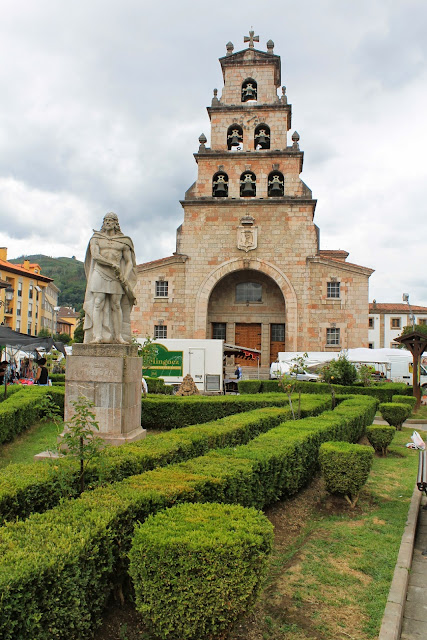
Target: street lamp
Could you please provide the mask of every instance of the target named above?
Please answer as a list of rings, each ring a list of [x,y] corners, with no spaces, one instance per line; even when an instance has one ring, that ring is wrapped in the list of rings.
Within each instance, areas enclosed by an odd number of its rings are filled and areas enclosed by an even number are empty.
[[[402,297],[403,302],[407,302],[409,310],[409,316],[412,321],[413,329],[415,328],[415,318],[414,314],[410,305],[409,299],[409,295],[408,293],[404,293],[403,292]]]

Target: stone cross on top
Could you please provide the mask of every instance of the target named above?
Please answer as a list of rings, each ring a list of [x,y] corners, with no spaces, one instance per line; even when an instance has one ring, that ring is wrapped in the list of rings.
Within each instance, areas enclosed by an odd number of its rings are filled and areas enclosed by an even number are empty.
[[[255,36],[254,33],[256,33],[252,30],[249,31],[249,36],[244,36],[244,43],[249,42],[249,48],[254,48],[254,41],[257,42],[259,42],[259,36]]]

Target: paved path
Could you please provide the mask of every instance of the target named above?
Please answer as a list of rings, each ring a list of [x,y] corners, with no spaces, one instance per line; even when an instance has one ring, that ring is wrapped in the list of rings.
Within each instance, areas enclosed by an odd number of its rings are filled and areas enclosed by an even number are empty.
[[[403,535],[392,582],[378,640],[427,640],[427,511],[422,508],[425,504],[427,508],[427,500],[415,486],[408,515],[407,523]],[[423,439],[427,442],[427,423],[407,422],[404,426],[421,432]],[[380,424],[385,422],[375,418],[374,423]]]
[[[427,640],[427,555],[423,555],[423,551],[427,553],[427,511],[420,506],[415,542],[405,604],[404,605],[401,635],[401,640]],[[424,496],[421,503],[426,504],[426,499]]]

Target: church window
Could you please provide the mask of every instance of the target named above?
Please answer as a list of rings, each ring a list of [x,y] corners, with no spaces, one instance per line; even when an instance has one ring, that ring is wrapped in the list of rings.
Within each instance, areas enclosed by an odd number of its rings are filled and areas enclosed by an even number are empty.
[[[220,339],[225,340],[226,338],[226,323],[212,323],[212,338],[215,339]]]
[[[241,101],[244,102],[253,100],[257,100],[257,84],[255,80],[251,78],[247,78],[242,84],[241,97]]]
[[[327,283],[327,297],[330,298],[340,298],[340,282],[334,281],[332,281]]]
[[[236,285],[236,302],[262,302],[262,285],[258,283],[252,282],[244,282]]]
[[[256,177],[254,173],[250,171],[246,171],[241,175],[240,180],[240,197],[256,197]]]
[[[271,324],[271,341],[276,342],[284,342],[285,340],[285,325],[283,324]]]
[[[274,171],[269,174],[268,179],[268,197],[282,197],[284,194],[284,177],[282,173],[278,171]]]
[[[167,326],[165,325],[155,325],[154,330],[154,339],[166,339],[167,337]]]
[[[228,175],[224,172],[218,172],[213,176],[212,187],[212,197],[228,197]]]
[[[243,130],[241,126],[237,124],[232,124],[227,131],[227,147],[229,150],[233,150],[237,151],[242,150],[243,136]]]
[[[340,329],[338,328],[327,328],[326,331],[326,345],[331,346],[338,346],[340,343]]]
[[[259,124],[255,129],[254,138],[254,146],[255,150],[264,149],[270,149],[270,129],[267,125],[263,124]]]
[[[160,280],[162,281],[156,281],[155,286],[155,296],[158,297],[167,297],[168,295],[168,281]]]

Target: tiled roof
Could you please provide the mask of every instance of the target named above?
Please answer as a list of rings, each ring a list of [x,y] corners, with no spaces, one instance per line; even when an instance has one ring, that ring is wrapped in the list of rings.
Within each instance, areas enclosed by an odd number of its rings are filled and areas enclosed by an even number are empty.
[[[44,276],[39,273],[33,273],[35,272],[24,268],[20,265],[11,263],[7,261],[0,259],[0,269],[14,273],[24,275],[31,278],[45,282],[53,282],[53,279],[46,276]]]
[[[427,307],[417,306],[411,305],[410,310],[407,304],[403,303],[369,303],[369,313],[382,312],[387,312],[409,314],[410,312],[427,314]]]

